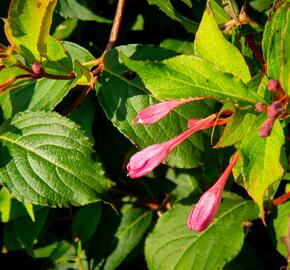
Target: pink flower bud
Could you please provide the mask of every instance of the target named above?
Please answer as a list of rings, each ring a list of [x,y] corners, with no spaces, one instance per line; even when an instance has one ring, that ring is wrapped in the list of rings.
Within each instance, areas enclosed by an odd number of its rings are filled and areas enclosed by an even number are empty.
[[[198,123],[181,134],[172,139],[162,143],[152,145],[138,152],[132,156],[127,166],[128,174],[131,178],[138,178],[144,176],[150,172],[160,164],[164,161],[174,148],[194,133],[204,128],[208,128],[208,124],[212,122],[212,121],[215,116],[215,114],[204,119],[200,119]]]
[[[268,107],[267,113],[270,119],[276,119],[279,115],[280,114],[283,112],[284,108],[284,107],[283,103],[279,100],[274,102]]]
[[[266,112],[267,110],[267,105],[262,103],[258,103],[254,105],[256,106],[255,107],[257,111],[262,112]]]
[[[279,81],[275,80],[270,80],[269,79],[268,86],[269,91],[277,91],[279,87]]]
[[[239,154],[235,154],[233,158],[228,166],[224,172],[214,185],[207,191],[203,194],[197,203],[193,208],[188,218],[188,223],[187,221],[188,228],[194,231],[199,232],[205,230],[212,221],[215,216],[220,204],[221,200],[222,193],[227,180],[234,166],[237,162],[239,158]]]
[[[152,124],[158,121],[163,118],[173,110],[178,107],[191,101],[204,99],[206,97],[198,97],[196,98],[186,98],[188,99],[178,101],[174,99],[173,100],[163,101],[146,108],[138,113],[135,120],[132,124],[140,124],[145,125]]]
[[[259,131],[259,136],[262,137],[268,137],[271,133],[274,123],[274,119],[268,119],[260,126]]]
[[[40,76],[43,75],[44,70],[43,69],[40,63],[38,62],[33,62],[32,67],[32,69],[33,73]]]

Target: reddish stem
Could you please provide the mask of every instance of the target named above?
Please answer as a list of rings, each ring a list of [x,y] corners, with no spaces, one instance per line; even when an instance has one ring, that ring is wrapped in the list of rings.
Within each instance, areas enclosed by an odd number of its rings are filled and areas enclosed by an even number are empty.
[[[276,206],[281,204],[290,198],[290,191],[286,193],[272,201],[272,203],[275,207]]]

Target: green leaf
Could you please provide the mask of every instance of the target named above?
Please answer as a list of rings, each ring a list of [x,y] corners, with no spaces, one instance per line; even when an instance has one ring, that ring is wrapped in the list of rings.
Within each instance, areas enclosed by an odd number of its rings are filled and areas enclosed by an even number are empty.
[[[25,86],[6,92],[0,96],[0,106],[2,109],[4,119],[8,119],[13,116],[17,113],[28,109],[32,111],[43,110],[47,111],[55,109],[55,107],[63,98],[68,92],[73,85],[73,81],[63,80],[56,80],[48,79],[44,78]]]
[[[0,105],[4,119],[9,119],[17,113],[28,109],[32,111],[43,110],[48,111],[53,110],[56,106],[68,93],[71,88],[75,86],[76,80],[56,80],[44,78],[36,82],[32,82],[16,89],[12,91],[7,91],[0,95]],[[95,58],[84,48],[72,42],[64,42],[63,47],[72,57],[71,61],[89,62]],[[22,74],[23,70],[16,68],[9,68],[6,70],[5,68],[0,71],[0,80],[10,78],[14,71],[16,76],[18,73]],[[88,66],[89,69],[92,66]],[[92,114],[90,114],[89,119]]]
[[[184,54],[189,55],[193,55],[194,53],[194,45],[192,41],[188,41],[175,39],[165,39],[167,40],[163,40],[160,44],[160,47],[178,52]]]
[[[192,173],[183,172],[179,172],[179,171],[175,169],[169,168],[166,174],[166,179],[168,179],[176,185],[176,186],[172,191],[173,198],[174,198],[178,201],[182,199],[186,198],[194,192],[198,190],[198,183],[196,179],[192,174]]]
[[[120,131],[134,143],[142,148],[146,146],[168,140],[183,132],[187,129],[187,119],[194,117],[205,117],[213,112],[209,104],[202,101],[196,102],[194,104],[188,104],[172,112],[169,116],[154,124],[145,126],[141,125],[132,125],[133,120],[139,111],[157,102],[157,101],[149,96],[147,90],[139,79],[134,77],[130,79],[132,75],[128,69],[120,63],[117,50],[113,50],[107,54],[104,63],[104,70],[98,81],[97,88],[99,88],[98,93],[98,98],[107,116]],[[193,135],[179,146],[171,153],[166,162],[172,166],[189,168],[198,166],[201,162],[201,154],[206,147],[204,141],[206,138],[201,132]],[[118,49],[134,59],[160,59],[174,55],[174,52],[150,46],[131,45]]]
[[[10,214],[11,202],[11,197],[9,193],[5,187],[2,187],[0,191],[0,222],[1,222],[5,223],[9,221]]]
[[[41,56],[46,57],[47,53],[47,45],[53,12],[57,2],[56,0],[44,0],[40,1],[36,0],[15,0],[11,2],[9,10],[8,18],[5,22],[5,31],[7,38],[11,45],[15,46],[18,52],[31,62],[35,60],[41,60]]]
[[[274,0],[253,0],[249,2],[250,6],[260,12],[262,12],[267,9],[273,4]]]
[[[170,0],[147,0],[150,5],[156,5],[168,16],[172,19],[178,21],[184,26],[187,31],[191,33],[195,33],[198,27],[198,23],[192,21],[182,15],[175,9],[174,8],[170,2]]]
[[[191,210],[190,206],[177,205],[170,211],[161,217],[158,221],[156,226],[147,239],[145,245],[145,254],[148,267],[151,270],[184,269],[199,270],[201,269],[214,270],[222,269],[226,262],[236,256],[242,247],[244,239],[243,229],[241,224],[244,220],[256,218],[257,214],[257,207],[251,202],[243,200],[239,198],[224,198],[218,212],[216,217],[208,229],[200,233],[196,233],[189,230],[186,225],[187,217]]]
[[[282,49],[281,62],[280,81],[283,88],[285,92],[289,95],[290,93],[290,60],[289,62],[290,56],[290,7],[290,3],[289,1],[287,6],[286,4],[287,9],[286,18],[286,22],[284,26],[281,38],[282,38],[281,43],[281,51]]]
[[[106,191],[108,180],[104,177],[104,173],[100,163],[92,159],[92,146],[86,137],[75,123],[55,113],[49,112],[24,112],[16,114],[10,121],[6,121],[1,127],[0,132],[1,161],[0,176],[1,183],[6,185],[12,194],[19,200],[36,204],[53,206],[82,205],[101,200],[107,200]]]
[[[86,241],[92,236],[96,229],[100,220],[102,213],[102,208],[100,204],[92,204],[85,206],[78,210],[74,218],[74,221],[72,225],[73,232],[75,236],[79,238],[81,242],[85,242]]]
[[[264,57],[267,64],[267,74],[271,79],[280,80],[281,84],[285,91],[289,94],[290,92],[290,79],[289,81],[290,68],[289,61],[290,49],[289,40],[290,36],[289,31],[290,7],[290,3],[286,2],[274,12],[269,16],[269,19],[265,27],[262,43]]]
[[[228,41],[226,40],[215,21],[212,10],[210,4],[207,4],[203,17],[198,30],[196,34],[194,45],[195,51],[195,55],[198,56],[211,63],[222,71],[226,73],[230,73],[239,78],[245,83],[250,81],[251,77],[249,69],[242,55],[238,49]],[[216,46],[212,46],[213,43]]]
[[[236,110],[230,120],[227,124],[218,142],[215,146],[216,148],[225,147],[231,146],[242,141],[249,133],[253,128],[253,126],[256,122],[256,117],[254,114],[239,110]],[[254,131],[257,132],[257,129]]]
[[[284,135],[283,130],[279,121],[275,121],[275,123],[270,136],[263,138],[258,136],[258,127],[262,124],[266,117],[261,117],[257,119],[253,132],[246,137],[245,137],[240,146],[241,157],[237,165],[238,169],[234,168],[235,171],[240,169],[243,180],[244,186],[249,194],[260,207],[260,215],[263,219],[264,216],[263,201],[265,193],[270,186],[277,181],[281,180],[284,172],[280,162],[281,149],[284,143]]]
[[[121,222],[114,236],[117,238],[117,244],[114,250],[107,258],[104,268],[104,270],[113,270],[117,268],[142,239],[144,235],[151,223],[152,217],[152,212],[139,208],[134,208],[130,206],[124,206],[121,212],[122,216]]]
[[[93,13],[90,8],[85,5],[85,1],[73,0],[59,0],[58,5],[58,9],[60,13],[64,18],[68,18],[77,19],[85,21],[95,21],[101,23],[111,23],[112,21],[108,19],[104,18]]]
[[[216,2],[216,1],[211,0],[210,3],[213,12],[214,18],[215,20],[218,25],[220,24],[224,24],[230,20],[230,19],[229,15],[225,12],[224,8],[218,3],[221,1]]]
[[[277,216],[274,220],[273,225],[275,232],[275,243],[279,252],[284,256],[286,257],[289,251],[288,252],[287,245],[287,241],[289,241],[289,227],[290,221],[289,217],[290,213],[290,201],[289,201],[277,206]]]
[[[188,7],[192,7],[192,3],[191,0],[179,0],[185,3]]]
[[[191,97],[204,96],[215,98],[221,100],[228,100],[241,102],[242,104],[247,103],[253,103],[262,102],[263,98],[254,91],[249,91],[243,83],[243,82],[229,74],[222,72],[211,64],[198,57],[192,56],[180,55],[160,62],[152,61],[151,62],[135,61],[122,57],[126,66],[127,66],[139,75],[146,86],[155,98],[162,100],[165,99],[177,98],[178,99]]]
[[[94,56],[86,49],[75,43],[67,41],[63,41],[62,44],[67,51],[70,55],[72,59],[72,61],[74,64],[76,59],[77,60],[81,63],[89,62],[90,61],[95,60]],[[92,66],[88,66],[89,68]]]
[[[61,22],[56,28],[52,36],[58,40],[63,40],[68,38],[73,32],[77,26],[78,24],[78,20],[76,19],[70,19],[68,18]]]
[[[129,254],[138,244],[142,240],[144,235],[151,223],[152,219],[152,212],[147,209],[133,207],[130,205],[124,205],[122,208],[119,216],[110,209],[104,213],[102,220],[91,243],[91,248],[94,253],[94,269],[98,269],[111,270],[115,269],[126,259]]]
[[[10,251],[16,250],[24,248],[30,251],[33,245],[37,239],[39,234],[45,223],[49,210],[48,208],[43,208],[42,210],[37,212],[35,222],[33,222],[29,216],[21,217],[9,223],[5,226],[4,235],[4,243],[6,248]]]
[[[48,40],[47,47],[47,55],[46,60],[43,61],[42,65],[45,70],[47,73],[56,74],[62,74],[66,75],[70,73],[71,72],[73,68],[73,64],[72,57],[66,50],[62,44],[57,40],[54,37],[50,36]]]

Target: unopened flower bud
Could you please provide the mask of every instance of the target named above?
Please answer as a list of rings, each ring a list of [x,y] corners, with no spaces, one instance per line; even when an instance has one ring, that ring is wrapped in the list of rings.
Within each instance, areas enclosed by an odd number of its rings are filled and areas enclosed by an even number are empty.
[[[33,62],[32,67],[32,69],[33,73],[39,76],[43,75],[44,70],[43,69],[40,63],[38,62]]]
[[[256,106],[255,107],[257,111],[262,112],[266,112],[267,110],[267,105],[262,103],[258,103],[254,105]]]
[[[197,203],[193,208],[190,213],[187,224],[189,229],[198,232],[205,230],[214,218],[219,207],[223,190],[226,183],[234,166],[237,162],[239,158],[239,154],[236,153],[228,166],[224,172],[213,186],[207,191],[203,194]]]
[[[284,110],[284,106],[281,102],[281,101],[278,100],[278,101],[273,102],[268,108],[267,113],[270,119],[276,119],[279,115]]]
[[[268,137],[271,133],[274,123],[274,120],[272,119],[268,119],[260,126],[259,131],[259,136],[262,137]]]
[[[277,80],[269,80],[268,85],[269,92],[270,91],[277,91],[279,87],[279,81]]]

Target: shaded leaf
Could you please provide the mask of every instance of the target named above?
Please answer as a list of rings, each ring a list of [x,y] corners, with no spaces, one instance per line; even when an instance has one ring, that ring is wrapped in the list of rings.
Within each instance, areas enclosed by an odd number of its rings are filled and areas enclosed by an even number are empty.
[[[122,133],[137,145],[143,148],[146,146],[168,140],[183,132],[187,129],[187,119],[194,117],[207,117],[212,111],[210,104],[200,101],[185,105],[173,112],[168,116],[155,124],[146,126],[138,125],[132,125],[133,120],[139,111],[157,102],[157,101],[148,95],[148,92],[138,77],[130,78],[130,70],[120,63],[117,50],[113,50],[107,54],[104,64],[105,66],[101,77],[99,78],[97,88],[99,100],[107,116],[119,130]],[[206,147],[204,142],[205,138],[201,133],[197,133],[181,144],[171,153],[166,162],[172,166],[190,168],[201,164],[201,154]],[[130,46],[122,47],[119,50],[134,59],[160,59],[172,56],[174,52],[150,46],[128,45]]]
[[[104,18],[93,13],[90,8],[86,5],[86,1],[72,0],[59,0],[58,5],[58,9],[60,13],[64,18],[68,18],[77,19],[85,21],[95,21],[101,23],[111,23],[112,21],[108,19]]]
[[[273,222],[273,226],[275,233],[275,240],[277,248],[277,249],[283,256],[287,257],[290,251],[287,247],[287,242],[289,246],[289,240],[290,217],[290,201],[289,201],[277,206],[277,216],[274,220]]]
[[[190,20],[182,15],[176,10],[174,8],[170,2],[170,0],[147,0],[149,4],[153,5],[157,5],[164,13],[172,19],[180,22],[185,28],[188,32],[195,33],[198,27],[198,25],[197,23]]]
[[[102,213],[102,208],[100,204],[90,204],[79,209],[76,214],[74,218],[74,221],[72,225],[73,232],[75,236],[79,238],[81,242],[85,242],[86,241],[92,236],[96,229],[100,220]]]

